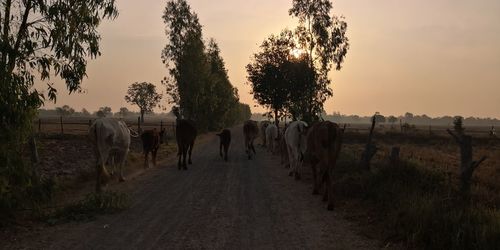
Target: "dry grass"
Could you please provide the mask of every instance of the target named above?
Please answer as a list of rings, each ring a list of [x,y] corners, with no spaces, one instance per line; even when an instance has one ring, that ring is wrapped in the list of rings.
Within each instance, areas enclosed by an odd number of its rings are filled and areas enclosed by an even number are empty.
[[[476,171],[470,196],[465,197],[458,190],[458,175],[459,153],[458,147],[453,140],[444,136],[440,137],[409,136],[389,134],[376,134],[376,142],[379,150],[372,162],[372,172],[361,171],[357,166],[363,147],[362,141],[366,134],[348,133],[345,138],[345,143],[336,172],[336,192],[340,200],[350,204],[359,204],[354,208],[362,209],[372,217],[365,222],[369,224],[375,223],[385,228],[381,236],[391,241],[402,242],[408,247],[414,247],[426,249],[497,249],[500,244],[500,184],[498,180],[500,176],[500,163],[499,142],[477,139],[474,149],[475,159],[485,155],[490,158]],[[399,167],[390,167],[388,157],[392,146],[400,146],[402,163]]]

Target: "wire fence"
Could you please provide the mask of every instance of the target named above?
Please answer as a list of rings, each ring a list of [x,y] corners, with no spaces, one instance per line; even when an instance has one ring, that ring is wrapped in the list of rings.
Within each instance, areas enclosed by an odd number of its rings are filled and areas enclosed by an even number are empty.
[[[88,134],[88,129],[97,118],[93,117],[60,117],[42,117],[34,121],[34,126],[39,134],[81,135]],[[440,125],[432,126],[428,126],[420,125],[408,127],[402,127],[397,125],[393,126],[385,124],[377,126],[375,131],[379,133],[413,133],[439,135],[447,135],[447,129],[454,129],[450,126],[444,126]],[[135,118],[124,118],[125,123],[134,130],[141,131],[155,128],[160,130],[165,128],[167,137],[175,137],[175,120],[152,119],[141,123],[140,117]],[[466,127],[465,132],[474,137],[481,137],[496,136],[495,128],[483,126]],[[346,124],[346,132],[361,133],[368,133],[370,128],[370,124]],[[345,124],[340,124],[342,128]]]
[[[92,124],[97,118],[73,117],[61,117],[48,117],[40,118],[34,121],[34,127],[39,134],[49,134],[72,135],[81,135],[88,134],[88,130]],[[154,120],[142,122],[140,121],[140,117],[136,119],[121,119],[132,129],[139,131],[149,130],[155,128],[160,130],[165,129],[167,136],[171,136],[175,135],[175,121],[169,120]]]

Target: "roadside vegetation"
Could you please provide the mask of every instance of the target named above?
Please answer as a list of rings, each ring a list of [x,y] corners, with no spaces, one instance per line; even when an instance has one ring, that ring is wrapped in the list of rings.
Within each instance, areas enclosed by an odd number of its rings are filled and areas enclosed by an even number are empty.
[[[83,199],[72,204],[66,206],[46,216],[45,221],[49,224],[53,225],[59,223],[71,221],[87,221],[95,219],[97,215],[115,213],[127,209],[130,205],[130,199],[128,195],[119,192],[105,191],[107,192],[95,193],[90,193]]]
[[[359,168],[359,160],[363,146],[347,139],[360,136],[356,134],[346,134],[347,144],[344,147],[336,169],[336,182],[335,187],[339,203],[349,203],[348,209],[359,209],[361,213],[375,218],[367,219],[361,219],[360,223],[365,224],[369,231],[377,231],[383,227],[382,233],[374,233],[378,237],[384,238],[388,242],[402,243],[406,248],[437,249],[497,249],[500,244],[500,213],[498,206],[500,204],[499,185],[492,187],[484,187],[483,176],[475,179],[469,193],[464,194],[459,181],[458,166],[454,172],[448,172],[446,167],[442,166],[442,162],[426,161],[422,157],[402,159],[398,165],[391,165],[388,157],[388,153],[380,152],[380,156],[375,158],[370,171]],[[391,134],[378,135],[378,141],[394,141]],[[416,150],[410,147],[403,145],[400,150]],[[444,143],[452,143],[444,139]],[[493,171],[489,175],[496,175]]]

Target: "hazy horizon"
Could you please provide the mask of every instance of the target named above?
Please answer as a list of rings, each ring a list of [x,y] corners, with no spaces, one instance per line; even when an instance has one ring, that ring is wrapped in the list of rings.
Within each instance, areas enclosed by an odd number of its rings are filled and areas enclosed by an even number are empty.
[[[500,118],[500,46],[500,2],[493,0],[472,1],[458,0],[441,0],[430,2],[398,1],[391,0],[373,1],[357,1],[333,1],[335,14],[345,16],[348,24],[348,34],[351,46],[342,70],[331,72],[334,96],[325,103],[327,114],[337,111],[343,114],[370,115],[378,111],[385,115],[401,115],[407,112],[432,116],[456,115]],[[166,44],[165,26],[161,17],[167,1],[144,1],[116,0],[121,15],[114,21],[105,21],[99,29],[102,37],[101,46],[102,56],[88,63],[88,75],[82,86],[86,93],[68,95],[65,86],[57,80],[58,98],[56,105],[47,101],[45,109],[67,104],[78,111],[84,108],[93,112],[102,106],[110,106],[115,113],[121,107],[137,110],[134,106],[127,104],[124,99],[127,88],[131,83],[145,81],[154,83],[160,91],[166,90],[159,81],[168,74],[160,58],[161,51]],[[239,91],[241,101],[250,105],[253,112],[264,112],[263,107],[255,107],[246,78],[245,65],[249,63],[251,55],[258,51],[259,44],[269,35],[294,26],[295,21],[287,14],[293,0],[277,0],[271,1],[257,0],[239,1],[221,0],[216,3],[199,0],[190,0],[189,4],[198,15],[203,28],[205,39],[214,38],[219,44],[232,83]]]

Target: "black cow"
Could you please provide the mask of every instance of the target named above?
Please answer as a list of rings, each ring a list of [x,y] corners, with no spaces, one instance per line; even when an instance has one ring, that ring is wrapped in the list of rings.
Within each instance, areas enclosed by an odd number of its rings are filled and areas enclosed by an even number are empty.
[[[225,161],[228,161],[228,151],[231,140],[231,134],[230,130],[226,129],[224,129],[221,133],[217,134],[220,138],[220,156],[224,158]],[[223,153],[223,148],[224,150],[224,156]]]
[[[141,138],[143,145],[144,163],[144,167],[146,168],[150,167],[149,166],[148,156],[151,152],[152,156],[153,165],[156,166],[156,162],[157,152],[159,148],[160,144],[162,144],[165,131],[165,129],[162,129],[159,133],[156,129],[150,130],[146,130],[141,134]]]
[[[186,158],[189,152],[188,164],[192,164],[191,157],[192,151],[197,134],[197,130],[194,121],[185,119],[177,119],[176,124],[176,137],[178,148],[178,167],[179,171],[182,167],[185,170],[187,170]],[[182,162],[180,161],[182,156]]]

